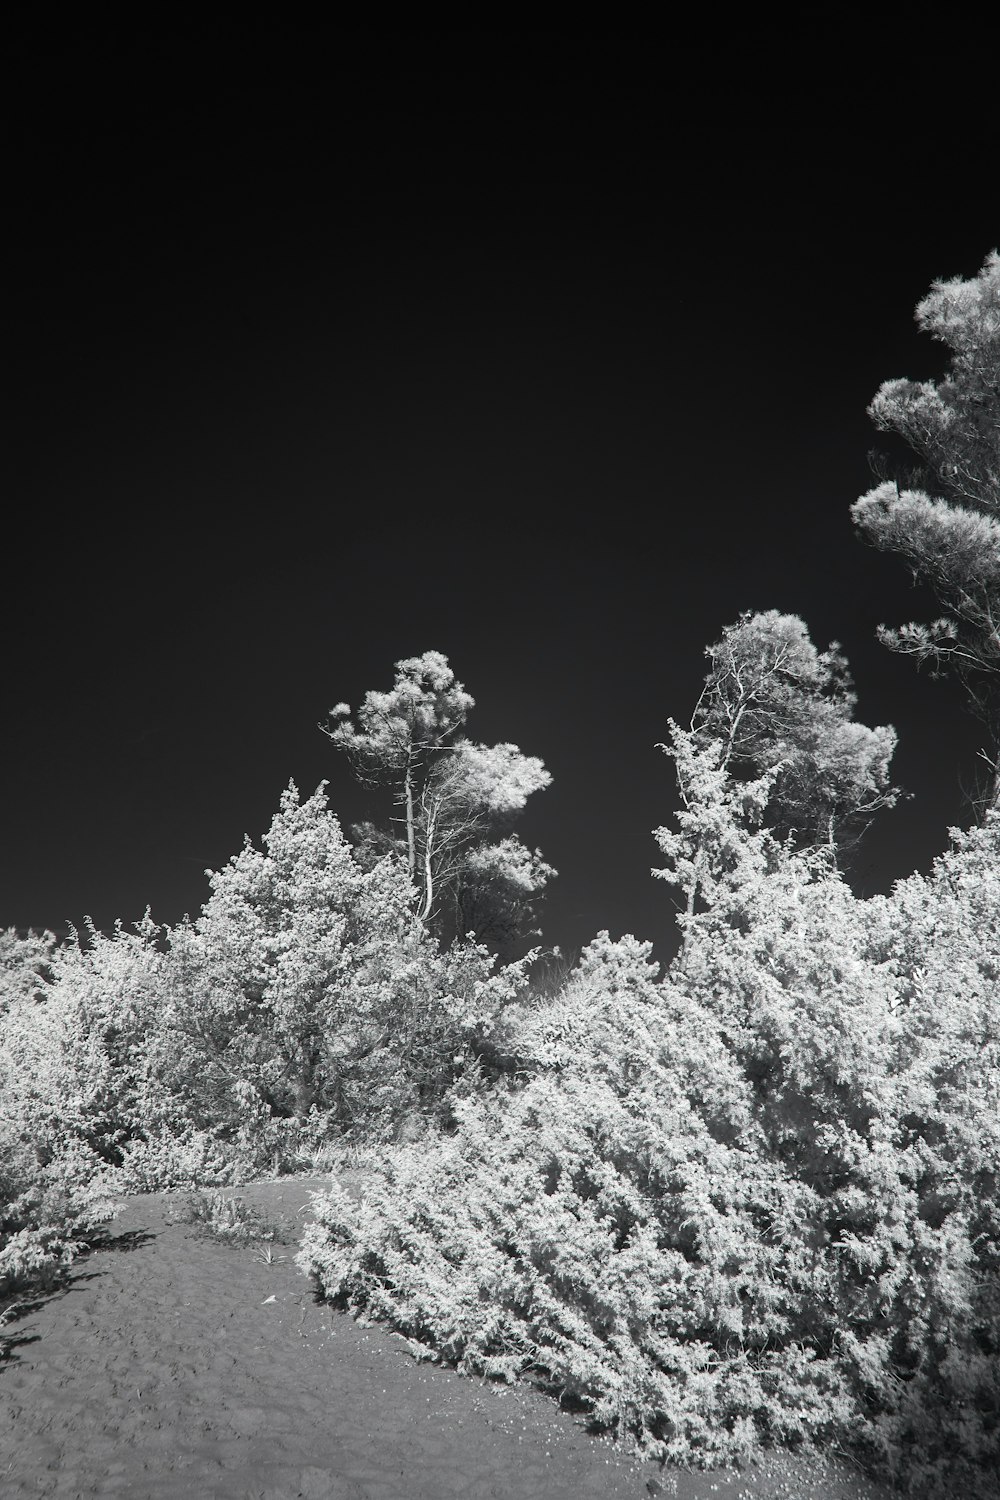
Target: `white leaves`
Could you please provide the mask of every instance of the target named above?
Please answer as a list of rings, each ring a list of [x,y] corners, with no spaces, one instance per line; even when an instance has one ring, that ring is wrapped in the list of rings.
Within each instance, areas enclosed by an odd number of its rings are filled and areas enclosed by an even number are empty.
[[[938,493],[883,482],[854,503],[851,516],[865,540],[881,550],[898,553],[909,565],[915,577],[931,586],[946,614],[946,621],[879,628],[879,639],[890,648],[956,674],[965,684],[974,713],[985,719],[995,740],[1000,730],[1000,692],[995,679],[1000,670],[1000,257],[994,250],[975,279],[936,282],[917,310],[917,322],[952,350],[948,370],[943,380],[916,382],[899,379],[884,382],[868,410],[877,428],[903,436],[922,461],[917,480]],[[992,798],[1000,794],[1000,781],[994,781]]]
[[[469,852],[465,861],[466,872],[473,880],[487,882],[492,885],[505,887],[525,897],[535,896],[558,873],[543,858],[539,850],[531,850],[514,834],[496,843],[480,845]]]
[[[38,932],[30,930],[22,936],[16,928],[0,929],[0,1014],[11,1000],[17,998],[42,998],[49,987],[51,966],[56,948],[56,938],[50,931]]]
[[[336,746],[346,752],[359,779],[367,786],[388,785],[394,792],[396,828],[405,831],[406,862],[421,920],[445,942],[476,930],[502,948],[520,940],[533,916],[531,900],[555,872],[539,858],[522,860],[515,841],[489,859],[482,853],[487,842],[508,833],[510,821],[523,810],[529,796],[552,783],[541,759],[524,755],[514,743],[484,746],[464,738],[464,723],[475,701],[455,679],[446,657],[437,651],[396,662],[396,681],[390,693],[368,692],[353,725],[346,703],[337,705],[331,716],[343,720],[326,731]],[[363,826],[365,860],[389,844],[389,837],[369,824]]]
[[[778,770],[776,766],[754,781],[735,782],[722,764],[724,749],[722,743],[683,729],[672,719],[668,721],[669,743],[659,746],[674,760],[682,805],[676,816],[678,832],[664,827],[654,829],[654,837],[671,865],[667,870],[653,870],[653,875],[679,887],[685,894],[688,918],[694,913],[696,899],[714,902],[723,888],[743,888],[753,881],[775,860],[776,840],[759,826]]]
[[[364,1089],[364,1079],[384,1065],[403,991],[423,974],[431,958],[429,944],[412,909],[410,883],[395,859],[379,859],[367,870],[361,867],[326,802],[323,783],[304,803],[290,784],[259,850],[249,844],[211,879],[212,894],[196,924],[183,936],[184,979],[175,1011],[175,1026],[226,1078],[226,1093],[248,1085],[272,1108],[305,1116],[314,1104],[325,1108]]]
[[[772,610],[755,614],[746,611],[707,652],[712,665],[691,721],[698,742],[719,744],[719,771],[752,788],[745,796],[745,815],[755,817],[765,811],[755,779],[770,773],[766,820],[783,835],[792,834],[799,847],[817,843],[841,847],[857,837],[858,827],[876,811],[894,805],[899,792],[889,784],[889,765],[897,740],[889,726],[871,729],[851,719],[856,701],[846,659],[836,642],[823,653],[817,652],[801,619]]]
[[[504,817],[522,811],[530,794],[548,787],[552,779],[540,759],[524,755],[516,745],[504,742],[491,747],[463,740],[456,748],[454,754],[439,762],[435,784],[440,796],[450,804],[475,812],[479,810],[488,817]]]
[[[331,720],[342,720],[325,731],[334,743],[347,753],[360,779],[372,785],[395,778],[409,765],[450,742],[464,723],[475,701],[455,677],[444,654],[432,650],[418,657],[397,661],[394,687],[388,692],[368,691],[357,715],[357,725],[350,723],[350,707],[342,701],[331,710]]]
[[[918,305],[915,318],[921,328],[949,346],[956,353],[979,352],[987,342],[1000,337],[1000,254],[995,250],[988,255],[978,276],[968,281],[959,278],[935,281],[930,292]]]
[[[912,622],[895,628],[879,626],[879,640],[892,650],[932,664],[938,670],[950,669],[969,682],[974,707],[981,713],[991,694],[971,685],[973,677],[988,684],[1000,667],[1000,520],[953,502],[931,498],[919,491],[899,490],[892,484],[882,484],[857,501],[852,508],[853,518],[868,541],[882,550],[895,551],[908,560],[916,576],[929,583],[950,613],[928,624]]]
[[[981,609],[988,593],[1000,586],[1000,520],[952,502],[933,498],[918,490],[899,490],[895,484],[886,481],[856,501],[850,510],[857,525],[872,544],[883,550],[898,552],[938,590],[945,590],[960,604],[962,593],[975,592]]]
[[[974,280],[938,282],[916,311],[919,326],[947,345],[951,352],[948,371],[940,382],[898,379],[884,382],[868,410],[877,428],[903,436],[927,466],[936,487],[953,500],[985,513],[1000,515],[1000,260],[994,251]]]

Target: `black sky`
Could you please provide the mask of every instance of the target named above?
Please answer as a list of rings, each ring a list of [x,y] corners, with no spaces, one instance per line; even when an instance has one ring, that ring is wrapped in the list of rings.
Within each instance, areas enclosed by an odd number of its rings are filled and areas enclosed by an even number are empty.
[[[847,508],[870,484],[868,403],[882,378],[939,374],[942,356],[913,326],[912,308],[936,276],[974,275],[1000,236],[1000,216],[981,166],[997,140],[979,137],[970,155],[942,145],[892,165],[822,113],[769,125],[734,107],[722,120],[601,95],[524,118],[515,92],[490,112],[466,104],[429,129],[402,104],[276,111],[250,104],[198,114],[179,102],[127,117],[92,102],[73,116],[22,121],[7,313],[13,380],[5,464],[4,625],[7,673],[0,925],[43,926],[196,912],[208,893],[204,874],[264,831],[291,776],[304,792],[328,777],[331,805],[349,824],[366,806],[316,725],[334,702],[389,686],[396,658],[441,649],[478,702],[468,731],[542,757],[555,778],[520,826],[561,872],[547,904],[545,938],[575,949],[604,927],[672,944],[672,911],[650,832],[674,807],[670,765],[657,749],[668,715],[687,719],[704,670],[703,647],[745,608],[801,613],[819,646],[839,638],[853,666],[865,722],[894,724],[902,737],[894,774],[915,796],[871,833],[854,878],[867,891],[928,863],[964,812],[960,777],[974,774],[977,732],[950,686],[932,683],[873,642],[876,623],[918,617],[929,606],[899,566],[855,541]]]

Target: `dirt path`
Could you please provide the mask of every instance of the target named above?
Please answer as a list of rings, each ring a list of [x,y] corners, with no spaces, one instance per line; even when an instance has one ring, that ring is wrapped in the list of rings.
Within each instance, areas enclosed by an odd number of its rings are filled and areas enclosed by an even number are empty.
[[[232,1247],[198,1235],[177,1217],[185,1195],[159,1194],[129,1200],[110,1229],[108,1245],[75,1265],[66,1290],[28,1305],[7,1327],[8,1358],[0,1361],[0,1496],[124,1496],[132,1500],[466,1500],[648,1500],[649,1494],[700,1500],[879,1500],[880,1493],[843,1468],[782,1462],[744,1476],[674,1474],[631,1460],[590,1437],[553,1403],[531,1390],[495,1388],[410,1359],[391,1335],[362,1327],[314,1301],[309,1284],[293,1265],[294,1244],[280,1244],[270,1265],[253,1249]],[[248,1204],[298,1223],[323,1179],[288,1179],[239,1189]]]

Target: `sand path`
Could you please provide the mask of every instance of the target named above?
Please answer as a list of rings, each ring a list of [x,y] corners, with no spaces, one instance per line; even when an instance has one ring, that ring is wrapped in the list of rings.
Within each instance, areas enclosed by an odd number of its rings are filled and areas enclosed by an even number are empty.
[[[880,1493],[839,1466],[778,1463],[750,1476],[672,1474],[623,1456],[609,1444],[593,1440],[550,1400],[528,1389],[502,1390],[411,1359],[394,1337],[315,1302],[309,1283],[293,1266],[294,1243],[280,1244],[270,1265],[256,1252],[201,1236],[178,1218],[185,1194],[158,1194],[127,1200],[109,1231],[107,1245],[74,1265],[65,1290],[25,1304],[6,1328],[7,1359],[0,1360],[0,1496],[123,1497],[133,1500],[379,1500],[645,1500],[656,1493],[685,1500],[876,1500]],[[238,1189],[247,1203],[299,1225],[323,1179],[285,1179]]]

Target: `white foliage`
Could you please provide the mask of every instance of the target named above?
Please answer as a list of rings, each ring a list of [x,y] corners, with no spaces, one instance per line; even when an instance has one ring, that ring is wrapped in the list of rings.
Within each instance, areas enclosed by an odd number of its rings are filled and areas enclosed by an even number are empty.
[[[495,881],[487,880],[487,864],[474,858],[485,844],[508,836],[511,822],[524,808],[528,797],[552,783],[540,758],[527,756],[511,742],[485,746],[466,739],[463,726],[474,703],[440,652],[396,662],[396,681],[388,693],[368,692],[353,724],[348,704],[336,704],[327,733],[335,745],[346,753],[359,780],[368,786],[388,785],[393,790],[395,838],[368,822],[355,830],[366,859],[390,847],[405,860],[421,919],[446,943],[474,932],[497,950],[511,947],[529,928],[534,915],[532,897],[538,897],[546,880],[556,873],[539,858],[533,866],[534,885],[530,893],[519,880],[505,879],[494,859]]]
[[[879,637],[886,646],[958,676],[966,690],[970,707],[988,726],[992,743],[984,755],[993,770],[993,786],[984,803],[995,804],[1000,796],[1000,704],[996,681],[1000,662],[1000,261],[994,250],[975,279],[937,282],[917,309],[917,324],[947,346],[951,355],[942,380],[919,382],[898,379],[883,383],[869,410],[877,428],[903,436],[922,463],[913,483],[884,482],[856,501],[851,514],[864,539],[879,549],[900,554],[917,578],[932,588],[945,614],[933,622],[879,628]]]
[[[658,834],[682,886],[697,881],[698,899],[685,916],[686,949],[659,983],[646,944],[596,939],[563,992],[550,1003],[518,1013],[512,1043],[523,1082],[458,1104],[458,1135],[383,1163],[359,1207],[334,1190],[307,1235],[300,1261],[331,1297],[400,1329],[415,1347],[478,1373],[511,1380],[521,1374],[584,1404],[596,1424],[633,1437],[646,1453],[686,1464],[742,1460],[769,1442],[847,1445],[881,1473],[929,1493],[989,1496],[998,1458],[1000,1270],[1000,1055],[997,1047],[1000,971],[1000,824],[957,837],[930,877],[912,877],[887,898],[860,903],[822,854],[792,851],[759,826],[769,783],[734,784],[720,767],[721,751],[673,725],[670,734],[684,795],[678,831]]]

